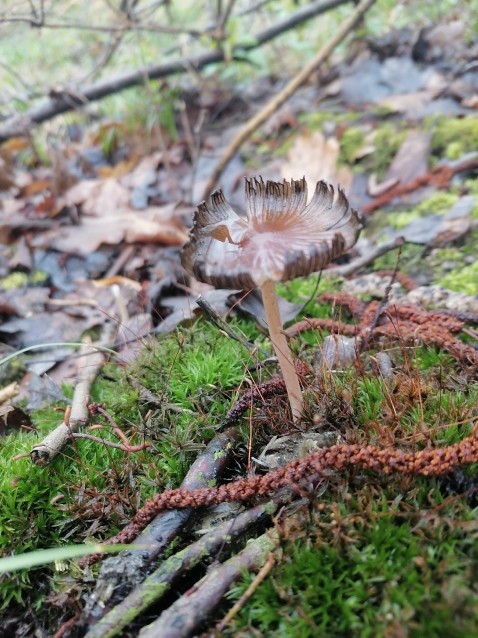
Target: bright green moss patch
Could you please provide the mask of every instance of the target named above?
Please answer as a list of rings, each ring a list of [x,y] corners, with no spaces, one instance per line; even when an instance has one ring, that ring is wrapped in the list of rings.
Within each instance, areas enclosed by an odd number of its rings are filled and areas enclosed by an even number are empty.
[[[346,164],[354,164],[357,158],[357,154],[363,147],[365,143],[365,134],[363,130],[353,127],[349,127],[344,132],[340,138],[340,145],[339,162]]]
[[[475,263],[462,267],[456,269],[440,279],[437,283],[442,286],[451,290],[472,295],[478,295],[478,262]]]
[[[416,206],[409,210],[390,215],[389,219],[393,227],[398,230],[402,229],[417,218],[432,214],[437,215],[444,215],[450,212],[451,208],[458,201],[459,196],[453,193],[443,192],[437,192]]]
[[[28,285],[36,285],[44,283],[48,278],[47,274],[39,270],[35,270],[29,275],[23,272],[15,271],[0,280],[0,288],[6,290],[10,290],[24,287]]]
[[[374,136],[373,141],[375,149],[369,160],[370,164],[369,168],[371,172],[376,173],[380,179],[382,178],[406,137],[406,132],[402,130],[397,130],[397,127],[392,124],[387,122],[379,126]]]
[[[402,635],[434,637],[475,635],[478,621],[478,589],[472,576],[473,566],[478,557],[478,548],[473,537],[464,531],[478,513],[459,502],[447,511],[450,521],[435,517],[433,508],[440,507],[443,499],[438,489],[431,489],[422,482],[422,489],[415,492],[416,498],[402,503],[399,491],[391,489],[388,498],[377,496],[373,487],[359,489],[356,497],[348,495],[312,518],[303,537],[285,543],[280,565],[257,590],[253,598],[242,609],[238,617],[228,628],[226,635],[235,635],[254,630],[254,635],[306,638],[325,635],[333,637]],[[235,600],[253,578],[247,575],[244,582],[231,593]],[[423,510],[417,499],[429,501]]]
[[[151,441],[150,449],[132,455],[86,440],[76,440],[49,467],[41,468],[33,465],[28,457],[14,462],[13,457],[22,453],[29,453],[32,447],[61,422],[63,415],[52,408],[35,411],[32,417],[36,432],[15,432],[0,440],[0,551],[16,553],[84,541],[86,534],[97,540],[110,535],[123,525],[125,515],[131,515],[139,504],[162,488],[178,486],[198,452],[208,441],[231,405],[235,389],[240,385],[247,362],[247,351],[204,320],[190,330],[186,328],[148,346],[132,368],[124,370],[116,363],[109,364],[95,383],[91,399],[100,402],[128,436],[135,434],[133,442]],[[0,593],[4,606],[12,600],[20,602],[31,592],[35,596],[37,574],[54,573],[54,568],[20,573],[0,582]],[[161,407],[148,405],[130,381],[133,375],[143,387],[155,394]],[[92,434],[117,442],[108,425]],[[241,322],[233,322],[235,330],[240,331]],[[93,422],[103,423],[101,417],[94,417]]]
[[[432,133],[432,139],[431,144],[433,153],[439,160],[444,156],[451,160],[459,159],[463,155],[469,152],[474,152],[478,147],[478,117],[474,116],[468,116],[461,118],[449,118],[443,117],[434,119],[429,121],[428,125]]]

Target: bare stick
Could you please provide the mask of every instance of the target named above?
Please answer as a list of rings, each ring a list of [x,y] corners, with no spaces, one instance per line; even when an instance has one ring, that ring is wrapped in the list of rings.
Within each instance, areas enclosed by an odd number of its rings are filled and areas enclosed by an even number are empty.
[[[79,372],[78,379],[75,389],[72,403],[71,412],[68,419],[64,421],[40,443],[32,448],[30,455],[32,462],[40,466],[48,465],[52,460],[65,446],[71,439],[72,433],[78,432],[80,428],[86,424],[89,415],[87,405],[87,399],[94,381],[105,361],[105,353],[99,350],[91,353],[91,345],[80,348],[80,354],[84,356],[84,364]],[[107,347],[111,343],[114,330],[114,324],[107,324],[104,329],[101,341],[98,345]]]
[[[375,0],[362,0],[353,13],[342,25],[338,31],[310,62],[304,66],[300,72],[288,82],[288,84],[257,113],[252,117],[232,140],[219,160],[208,182],[203,195],[204,201],[208,198],[227,165],[242,145],[258,127],[262,125],[268,118],[282,106],[310,76],[325,61],[356,25],[370,7],[374,4]]]
[[[268,519],[278,507],[275,503],[269,502],[244,511],[232,520],[227,521],[189,546],[161,562],[158,568],[152,573],[139,585],[120,603],[114,607],[93,627],[88,632],[84,638],[112,638],[120,634],[123,628],[137,618],[142,612],[165,596],[176,580],[197,565],[206,561],[208,557],[215,556],[222,547],[228,545],[248,528],[264,519]]]
[[[204,622],[204,618],[216,607],[233,582],[239,579],[244,571],[257,571],[267,561],[269,554],[276,549],[279,543],[279,535],[273,530],[252,541],[238,554],[234,556],[211,571],[165,611],[161,615],[155,622],[142,629],[140,633],[140,638],[155,638],[159,636],[166,636],[170,638],[184,638],[193,634],[198,627]]]
[[[198,71],[209,65],[223,62],[226,58],[225,51],[217,50],[204,53],[196,56],[179,58],[160,64],[142,68],[105,81],[99,82],[74,93],[66,91],[56,93],[51,99],[21,115],[12,116],[0,124],[0,143],[12,137],[24,135],[34,124],[38,124],[48,120],[55,116],[75,109],[95,100],[99,100],[109,95],[143,83],[146,76],[150,80],[166,77],[193,69]],[[255,49],[278,36],[311,18],[350,1],[351,0],[326,0],[322,2],[313,2],[306,10],[302,9],[275,25],[257,34],[254,43],[235,47],[232,52],[232,58],[242,59],[244,51]]]
[[[353,274],[362,268],[374,262],[379,257],[395,249],[402,247],[405,242],[404,237],[398,237],[389,242],[381,244],[377,246],[369,252],[353,260],[348,264],[336,266],[322,271],[324,275],[337,275],[347,277]]]
[[[135,525],[128,526],[130,541],[136,538],[136,543],[145,549],[124,551],[117,555],[106,558],[99,574],[95,589],[88,598],[82,616],[83,624],[91,627],[100,621],[107,611],[119,603],[135,588],[142,582],[151,564],[165,549],[173,539],[182,533],[190,520],[192,513],[192,509],[181,509],[162,513],[157,516],[149,518],[147,527]],[[193,463],[182,483],[185,489],[196,489],[220,478],[231,459],[239,437],[239,429],[231,428],[224,432],[217,434]],[[79,562],[81,566],[91,565],[102,557],[99,555],[88,557]]]

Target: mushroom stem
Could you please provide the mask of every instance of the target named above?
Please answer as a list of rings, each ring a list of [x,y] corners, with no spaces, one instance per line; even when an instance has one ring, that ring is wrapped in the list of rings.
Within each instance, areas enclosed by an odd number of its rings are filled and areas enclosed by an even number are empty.
[[[294,421],[300,420],[303,410],[303,403],[302,394],[297,373],[292,360],[292,354],[288,345],[286,337],[283,332],[279,309],[274,282],[269,280],[264,283],[261,287],[262,295],[270,337],[273,347],[278,359],[286,387]]]

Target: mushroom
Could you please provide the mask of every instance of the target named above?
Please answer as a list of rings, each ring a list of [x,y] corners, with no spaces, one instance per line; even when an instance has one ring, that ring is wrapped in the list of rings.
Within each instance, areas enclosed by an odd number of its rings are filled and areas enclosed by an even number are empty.
[[[305,179],[276,182],[260,178],[245,179],[246,217],[239,216],[226,201],[221,189],[211,195],[211,206],[203,201],[197,208],[189,240],[182,250],[182,263],[185,269],[199,280],[219,288],[261,289],[270,336],[284,379],[294,420],[300,419],[303,411],[303,400],[299,380],[282,326],[275,288],[276,282],[283,282],[318,271],[353,246],[357,240],[361,227],[360,215],[349,206],[348,200],[339,187],[336,197],[333,186],[323,181],[318,181],[311,201],[307,205],[307,184]]]

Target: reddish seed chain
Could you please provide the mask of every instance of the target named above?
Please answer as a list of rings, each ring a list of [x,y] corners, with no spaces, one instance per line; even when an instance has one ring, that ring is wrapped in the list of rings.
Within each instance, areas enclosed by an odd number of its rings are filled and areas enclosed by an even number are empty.
[[[422,450],[417,452],[406,452],[394,449],[385,449],[370,445],[366,446],[343,444],[338,444],[309,454],[265,475],[244,479],[215,488],[201,488],[193,491],[181,489],[168,490],[147,501],[142,509],[137,512],[130,525],[107,542],[112,543],[130,543],[138,534],[138,527],[143,528],[162,510],[189,507],[203,507],[230,501],[244,501],[256,496],[271,495],[280,488],[286,487],[299,488],[300,484],[329,469],[341,470],[347,467],[358,467],[387,474],[394,472],[411,475],[435,476],[444,475],[463,465],[478,462],[478,439],[474,434],[459,443],[443,448]]]

